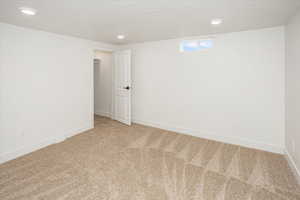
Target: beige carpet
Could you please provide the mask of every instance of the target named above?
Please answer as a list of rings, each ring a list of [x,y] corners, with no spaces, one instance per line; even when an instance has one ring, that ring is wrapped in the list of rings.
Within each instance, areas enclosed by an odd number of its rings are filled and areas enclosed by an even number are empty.
[[[192,199],[207,200],[300,200],[300,190],[284,157],[280,155],[188,136],[134,124],[133,126],[129,127],[105,118],[97,117],[94,129],[71,138],[63,142],[43,149],[12,161],[0,165],[0,200],[25,199],[66,199],[75,200],[79,199],[132,200],[188,200]]]

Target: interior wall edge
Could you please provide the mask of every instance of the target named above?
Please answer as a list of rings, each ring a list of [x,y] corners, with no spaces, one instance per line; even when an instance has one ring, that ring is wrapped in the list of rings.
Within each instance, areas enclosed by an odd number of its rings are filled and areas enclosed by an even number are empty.
[[[198,35],[182,37],[171,38],[169,39],[156,40],[140,42],[124,44],[120,44],[116,45],[116,49],[114,50],[123,50],[130,49],[137,46],[145,46],[151,44],[155,44],[163,42],[179,42],[183,40],[195,40],[216,39],[221,36],[231,35],[232,34],[249,33],[259,31],[264,31],[280,28],[284,29],[286,25],[282,24],[283,25],[277,25],[263,28],[255,29],[244,30],[231,32],[221,33]]]
[[[276,146],[275,145],[262,143],[258,141],[243,139],[236,137],[237,138],[223,136],[220,134],[215,133],[211,134],[206,132],[208,131],[194,130],[184,127],[178,127],[168,124],[163,124],[155,122],[150,122],[150,121],[133,118],[132,122],[135,123],[147,126],[149,126],[178,133],[207,139],[230,144],[237,145],[245,147],[250,148],[266,151],[274,153],[282,154],[286,153],[284,147]]]

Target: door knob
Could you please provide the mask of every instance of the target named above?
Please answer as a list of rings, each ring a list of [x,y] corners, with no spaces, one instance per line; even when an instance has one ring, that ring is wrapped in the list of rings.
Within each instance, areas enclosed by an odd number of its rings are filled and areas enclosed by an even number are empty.
[[[128,90],[131,88],[128,86],[124,87],[122,88]]]

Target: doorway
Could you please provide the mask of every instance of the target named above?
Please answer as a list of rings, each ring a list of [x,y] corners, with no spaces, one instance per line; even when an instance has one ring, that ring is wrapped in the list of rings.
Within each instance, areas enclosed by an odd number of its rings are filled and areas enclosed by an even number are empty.
[[[94,118],[101,117],[107,117],[118,121],[131,126],[131,89],[132,91],[131,82],[131,50],[120,50],[112,52],[103,51],[99,50],[95,50],[94,55]]]
[[[94,52],[94,112],[95,118],[99,116],[103,117],[107,117],[111,118],[112,94],[112,73],[113,61],[112,63],[113,57],[112,52],[102,51],[97,50],[95,51]]]

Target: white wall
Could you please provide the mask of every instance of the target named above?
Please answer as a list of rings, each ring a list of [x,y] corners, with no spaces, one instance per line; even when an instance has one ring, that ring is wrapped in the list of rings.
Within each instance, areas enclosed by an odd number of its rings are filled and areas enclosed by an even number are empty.
[[[291,160],[293,160],[295,165],[298,169],[298,174],[300,177],[300,12],[291,19],[286,27],[286,148]]]
[[[179,52],[180,39],[144,43],[127,46],[122,48],[132,48],[133,52],[132,87],[132,110],[134,121],[141,123],[194,135],[276,152],[282,153],[284,148],[284,27],[276,27],[267,29],[216,35],[214,42],[214,48],[197,52]]]
[[[179,40],[171,40],[145,43],[133,45],[133,60],[132,79],[133,84],[132,97],[132,109],[134,121],[190,134],[263,149],[280,152],[284,146],[284,31],[282,27],[268,29],[217,35],[215,39],[215,48],[206,51],[183,53],[179,52]],[[16,157],[92,127],[93,99],[93,61],[95,49],[114,49],[115,46],[39,31],[32,30],[0,23],[0,162]]]
[[[100,66],[96,69],[95,70],[95,76],[94,83],[95,91],[94,89],[95,100],[94,104],[95,106],[94,111],[95,109],[95,114],[99,115],[104,116],[110,117],[111,113],[112,85],[112,53],[110,52],[99,51],[95,51],[95,58],[99,59],[101,62],[100,61]]]
[[[115,47],[111,45],[100,43],[23,28],[0,23],[0,162],[11,159],[57,141],[63,140],[66,137],[93,127],[93,61],[95,49],[110,49]]]

